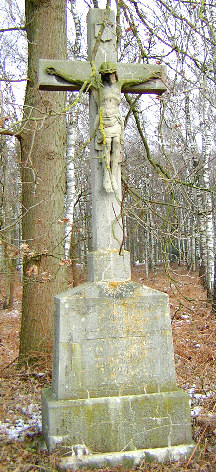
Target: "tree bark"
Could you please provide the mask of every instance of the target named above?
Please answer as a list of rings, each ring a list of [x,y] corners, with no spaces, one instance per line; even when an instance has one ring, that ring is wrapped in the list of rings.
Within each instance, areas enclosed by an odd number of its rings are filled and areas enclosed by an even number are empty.
[[[37,64],[38,58],[45,58],[66,59],[66,17],[65,10],[66,6],[64,0],[26,0],[26,21],[28,45],[28,78],[26,91],[21,139],[22,196],[23,224],[23,293],[21,334],[20,351],[20,359],[30,357],[36,352],[50,352],[52,341],[53,296],[66,288],[66,275],[64,266],[59,265],[60,260],[64,258],[64,225],[59,223],[64,218],[65,168],[64,156],[65,152],[66,128],[65,115],[62,111],[65,103],[65,92],[40,92],[37,87]]]
[[[66,216],[65,233],[65,255],[66,259],[69,258],[70,246],[71,245],[73,226],[74,210],[74,206],[76,197],[75,172],[74,165],[75,151],[77,135],[77,123],[78,107],[75,111],[71,111],[69,117],[68,121],[67,142],[67,159],[66,174],[67,186],[66,205],[65,218]]]
[[[210,189],[210,170],[209,166],[210,164],[211,136],[207,122],[206,123],[205,128],[205,132],[203,138],[203,152],[204,156],[203,173],[203,180],[205,189],[207,190],[204,196],[205,220],[206,243],[207,263],[206,281],[207,283],[207,296],[210,301],[213,295],[214,287],[214,276],[215,264],[214,241],[214,231],[213,210],[212,197],[210,192],[207,191]]]

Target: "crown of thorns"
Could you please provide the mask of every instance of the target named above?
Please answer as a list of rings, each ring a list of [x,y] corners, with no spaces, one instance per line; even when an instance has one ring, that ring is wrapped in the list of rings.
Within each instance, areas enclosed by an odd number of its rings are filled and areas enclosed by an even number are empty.
[[[113,63],[109,61],[102,63],[99,69],[99,73],[102,75],[104,74],[117,72],[117,66]]]

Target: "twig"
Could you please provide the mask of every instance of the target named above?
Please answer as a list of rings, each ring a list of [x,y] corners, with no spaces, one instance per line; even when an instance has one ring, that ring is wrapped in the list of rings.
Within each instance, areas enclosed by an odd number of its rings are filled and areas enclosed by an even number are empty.
[[[49,472],[47,471],[54,472],[56,469],[51,468],[46,466],[47,467],[44,467],[40,465],[32,464],[28,464],[28,467],[34,467],[34,468],[39,470],[42,471]]]
[[[25,31],[26,29],[26,27],[24,26],[19,26],[21,27],[16,27],[6,28],[0,29],[0,33],[8,32],[13,31],[21,31],[21,30]]]
[[[190,456],[184,468],[186,470],[192,459],[202,439],[210,423],[210,419],[209,421],[205,427],[199,439]],[[201,472],[201,467],[200,469],[203,460],[204,454],[203,455],[200,466],[198,472]],[[212,410],[212,414],[213,413],[216,407],[216,402]],[[206,444],[204,447],[204,452],[205,450]]]
[[[199,439],[190,456],[184,468],[186,470],[192,459],[193,458],[196,451],[205,433],[208,426],[208,424],[207,424],[204,429],[200,437],[199,438]]]
[[[206,450],[207,443],[207,439],[206,437],[205,442],[202,455],[201,460],[199,467],[198,472],[201,472],[204,458]]]

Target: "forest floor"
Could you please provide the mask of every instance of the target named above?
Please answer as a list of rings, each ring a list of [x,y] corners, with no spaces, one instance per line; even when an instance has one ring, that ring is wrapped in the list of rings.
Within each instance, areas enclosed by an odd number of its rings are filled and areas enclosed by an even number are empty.
[[[191,400],[191,409],[193,436],[196,446],[192,455],[186,460],[178,462],[162,464],[154,463],[141,465],[137,470],[144,472],[150,471],[159,472],[179,471],[216,472],[216,337],[216,317],[211,312],[211,307],[206,301],[206,294],[196,273],[189,272],[184,268],[172,264],[169,279],[161,268],[156,275],[145,278],[144,267],[140,265],[133,269],[133,280],[137,281],[169,294],[174,344],[177,379],[179,386],[190,394]],[[2,400],[0,415],[0,438],[1,442],[0,463],[0,471],[7,472],[11,471],[18,472],[39,471],[48,472],[57,471],[58,453],[49,454],[44,444],[41,433],[41,417],[40,402],[41,388],[50,383],[51,377],[51,357],[38,357],[37,363],[30,367],[17,368],[17,360],[19,343],[21,296],[22,289],[21,285],[17,280],[14,307],[11,311],[0,309],[0,351]],[[0,307],[2,307],[5,287],[4,277],[0,275]],[[113,472],[121,471],[121,468],[114,468]]]

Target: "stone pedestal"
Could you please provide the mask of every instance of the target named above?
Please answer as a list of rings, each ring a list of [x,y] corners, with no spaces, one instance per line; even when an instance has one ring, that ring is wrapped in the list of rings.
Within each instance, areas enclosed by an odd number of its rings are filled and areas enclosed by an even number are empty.
[[[55,297],[53,371],[52,388],[43,390],[42,402],[43,434],[50,451],[58,445],[68,445],[83,444],[93,453],[107,457],[107,453],[116,453],[121,455],[121,451],[140,451],[144,449],[173,447],[179,445],[191,446],[190,408],[188,395],[176,387],[171,328],[167,295],[133,282],[111,282],[102,281],[86,283]]]
[[[50,451],[59,444],[69,446],[83,444],[93,453],[108,453],[126,451],[161,448],[179,445],[191,445],[190,407],[187,394],[179,390],[174,391],[139,395],[132,395],[71,400],[58,400],[50,388],[43,391],[42,403],[45,422],[43,432]]]

